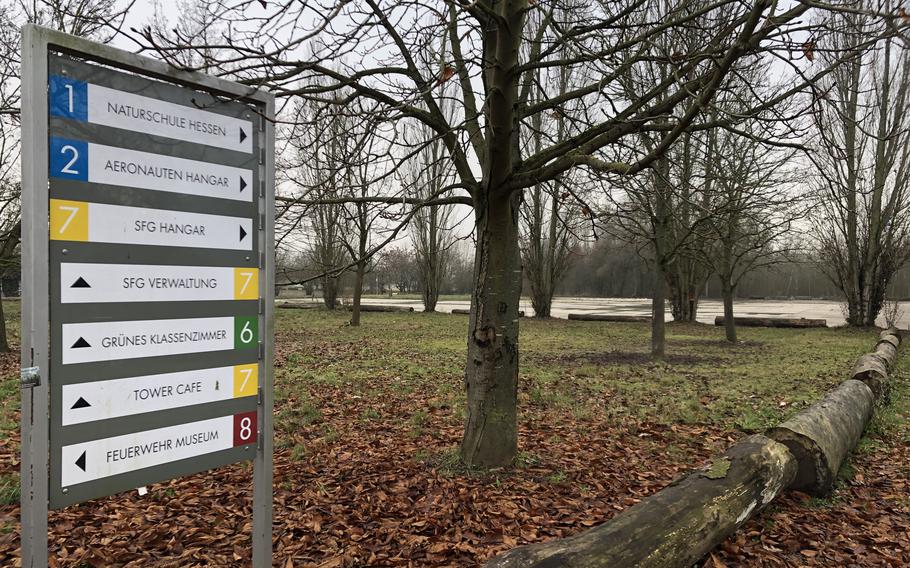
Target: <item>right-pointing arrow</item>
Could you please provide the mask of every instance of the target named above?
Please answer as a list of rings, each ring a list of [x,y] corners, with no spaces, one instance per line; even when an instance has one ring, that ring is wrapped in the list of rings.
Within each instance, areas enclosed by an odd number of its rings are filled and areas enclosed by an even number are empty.
[[[81,277],[79,277],[71,286],[71,288],[91,288],[91,286]]]
[[[247,235],[247,233],[242,226],[240,226],[239,233],[240,237],[240,241],[242,241]]]
[[[86,453],[85,450],[75,462],[75,466],[76,464],[81,470],[85,472],[86,470]]]
[[[91,404],[84,399],[83,397],[79,397],[77,401],[72,405],[71,409],[78,409],[91,407]]]
[[[79,348],[87,348],[92,346],[82,337],[81,337],[70,347],[74,349]]]
[[[240,135],[239,139],[241,143],[247,138],[247,134],[245,132],[242,128],[239,128],[240,133],[239,137]]]
[[[240,192],[241,192],[247,187],[247,183],[241,175],[240,180]]]

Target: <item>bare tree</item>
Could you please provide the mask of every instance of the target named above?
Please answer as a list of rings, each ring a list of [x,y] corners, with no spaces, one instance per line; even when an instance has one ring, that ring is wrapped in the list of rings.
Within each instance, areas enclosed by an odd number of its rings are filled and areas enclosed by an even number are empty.
[[[418,210],[414,215],[410,229],[411,240],[413,245],[420,277],[420,289],[425,312],[435,312],[444,278],[449,267],[452,247],[455,241],[451,226],[453,219],[453,205],[432,204]],[[452,183],[453,172],[444,145],[423,126],[419,131],[432,138],[429,143],[421,150],[419,160],[414,162],[409,176],[405,181],[413,186],[412,194],[426,200],[440,193],[442,189]]]
[[[886,37],[867,49],[868,39],[882,33],[887,25],[878,18],[858,12],[832,14],[831,32],[817,39],[819,65],[829,64],[832,60],[848,59],[818,85],[823,94],[816,107],[817,147],[815,162],[820,174],[814,218],[825,271],[842,292],[846,302],[848,324],[854,326],[874,326],[883,304],[887,288],[894,275],[910,258],[910,80],[909,50],[903,41]],[[862,7],[875,7],[869,3],[860,3]]]
[[[287,0],[267,3],[261,11],[245,0],[222,0],[219,12],[234,29],[221,60],[223,72],[252,85],[270,87],[281,97],[300,97],[347,106],[353,98],[372,102],[364,107],[392,125],[406,118],[424,123],[444,142],[458,178],[438,199],[474,206],[477,247],[466,365],[467,416],[460,454],[466,463],[489,466],[510,465],[517,451],[518,316],[520,294],[519,209],[524,191],[538,184],[549,183],[580,167],[609,176],[632,176],[650,167],[687,130],[699,129],[703,111],[739,57],[788,40],[787,30],[811,8],[808,2],[785,8],[770,0],[669,3],[663,0],[605,1],[578,7],[570,22],[559,16],[556,3],[482,0],[466,4],[450,3],[441,8],[409,0],[390,2],[359,0],[318,5]],[[537,113],[552,113],[570,101],[579,101],[587,108],[566,140],[548,142],[539,152],[521,146],[521,133]],[[533,77],[538,70],[571,67],[580,85],[564,95],[534,102],[531,97]],[[675,70],[653,84],[644,84],[630,96],[618,84],[628,66],[646,60],[663,60]],[[175,40],[148,32],[144,39],[149,49],[176,63],[176,53],[199,48],[186,38]],[[701,41],[682,54],[651,49],[679,29],[701,29]],[[449,39],[444,63],[429,74],[416,58],[446,35]],[[441,110],[439,86],[449,81],[458,84],[457,111],[450,121]],[[643,132],[653,133],[654,145],[646,152],[629,152],[617,161],[615,151]],[[310,57],[300,56],[300,46],[318,35],[321,47]],[[530,11],[542,12],[542,25],[532,32],[525,24]],[[411,199],[416,208],[430,205],[427,199]],[[396,169],[415,152],[389,166]]]

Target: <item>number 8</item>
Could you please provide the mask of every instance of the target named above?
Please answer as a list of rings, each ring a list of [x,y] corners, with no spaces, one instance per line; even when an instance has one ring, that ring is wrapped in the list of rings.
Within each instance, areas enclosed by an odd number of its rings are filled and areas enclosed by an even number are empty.
[[[243,441],[250,439],[252,433],[251,428],[251,420],[248,416],[241,419],[240,426],[240,437]]]

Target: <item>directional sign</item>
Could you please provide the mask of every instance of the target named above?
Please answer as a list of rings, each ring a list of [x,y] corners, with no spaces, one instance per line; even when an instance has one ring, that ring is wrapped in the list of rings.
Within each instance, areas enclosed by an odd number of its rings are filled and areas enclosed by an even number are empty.
[[[46,534],[41,534],[48,510],[243,461],[253,461],[252,565],[257,568],[271,566],[272,379],[274,292],[274,97],[251,87],[188,71],[176,72],[164,63],[28,24],[23,30],[22,135],[23,363],[37,379],[23,387],[22,478],[22,564],[31,568],[47,565]]]
[[[77,424],[226,400],[254,396],[258,393],[258,364],[249,364],[206,369],[97,381],[65,385],[62,390],[62,425]]]
[[[161,302],[223,300],[255,300],[259,298],[259,272],[258,268],[118,264],[85,263],[61,263],[60,291],[62,303]]]
[[[63,365],[100,361],[107,361],[181,354],[254,348],[258,345],[258,318],[243,316],[203,318],[76,323],[62,325],[62,343],[60,347]]]
[[[50,240],[146,245],[244,250],[252,250],[252,219],[176,211],[64,200],[50,199]]]
[[[250,202],[253,198],[252,184],[253,174],[251,170],[224,165],[198,161],[57,137],[52,137],[50,141],[51,177],[118,186],[161,191]]]
[[[63,446],[61,450],[62,476],[61,485],[65,487],[145,468],[255,443],[257,415],[251,412],[186,423]]]
[[[123,129],[248,153],[252,153],[252,141],[250,135],[253,131],[252,121],[238,119],[202,109],[180,105],[53,74],[49,79],[49,108],[52,115],[95,124]]]

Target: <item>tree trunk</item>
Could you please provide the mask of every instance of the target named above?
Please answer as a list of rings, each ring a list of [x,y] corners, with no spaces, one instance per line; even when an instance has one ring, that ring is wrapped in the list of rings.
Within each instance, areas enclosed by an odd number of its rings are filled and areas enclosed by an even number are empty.
[[[465,374],[467,394],[467,418],[460,456],[467,465],[492,466],[506,466],[512,463],[517,452],[518,311],[522,280],[519,245],[518,218],[519,195],[510,197],[490,200],[487,205],[476,209],[477,244],[475,260],[475,288],[473,292],[469,328],[467,361]]]
[[[722,290],[725,326],[725,332],[727,341],[731,343],[736,343],[737,339],[736,322],[735,324],[733,305],[733,291],[732,287],[725,283],[722,283]]]
[[[796,462],[784,446],[764,436],[753,435],[734,445],[720,458],[635,505],[604,524],[572,537],[514,549],[488,562],[485,568],[578,568],[611,567],[688,568],[696,564],[718,544],[738,529],[748,519],[778,496],[792,481],[797,471]]]
[[[352,316],[350,322],[352,326],[360,326],[361,304],[361,300],[363,288],[364,277],[366,269],[366,263],[362,261],[357,263],[355,275],[355,281],[353,293],[352,312]]]
[[[323,300],[325,305],[328,310],[333,310],[336,308],[338,288],[338,279],[327,277],[323,279]]]
[[[658,360],[662,360],[665,355],[665,314],[666,292],[666,280],[662,268],[658,262],[655,263],[653,288],[652,293],[651,345],[651,354],[653,359]]]

